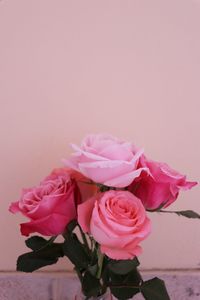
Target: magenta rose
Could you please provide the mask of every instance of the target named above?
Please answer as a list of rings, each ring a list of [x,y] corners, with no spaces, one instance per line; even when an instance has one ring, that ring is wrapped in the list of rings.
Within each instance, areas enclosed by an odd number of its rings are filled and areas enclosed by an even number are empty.
[[[147,159],[144,155],[140,160],[142,166],[148,168],[151,175],[147,175],[143,173],[139,178],[130,185],[129,190],[133,192],[137,197],[141,199],[146,209],[154,210],[160,207],[167,207],[176,200],[179,194],[180,190],[186,190],[190,189],[198,183],[194,182],[190,182],[186,180],[186,176],[181,174],[169,167],[166,163],[162,163]]]
[[[9,209],[12,213],[21,212],[25,216],[29,218],[30,222],[21,224],[21,234],[27,236],[31,233],[37,232],[43,235],[52,236],[63,233],[68,223],[77,217],[77,206],[80,202],[80,196],[78,188],[75,181],[71,179],[67,170],[62,169],[55,170],[41,182],[39,186],[23,190],[20,200],[11,204]]]
[[[109,135],[99,134],[95,135],[88,135],[82,142],[81,146],[72,145],[72,147],[75,151],[75,152],[70,159],[65,161],[67,166],[80,172],[97,183],[100,183],[107,186],[120,187],[125,187],[129,185],[132,181],[140,175],[143,170],[148,171],[147,167],[138,167],[139,159],[143,152],[142,150],[138,150],[132,143],[121,141],[116,138]]]
[[[78,206],[78,221],[83,231],[90,234],[100,245],[102,254],[103,252],[109,257],[113,259],[130,259],[141,254],[141,248],[138,244],[150,234],[150,222],[146,215],[146,213],[141,201],[128,191],[121,191],[111,190],[104,193],[100,193]]]

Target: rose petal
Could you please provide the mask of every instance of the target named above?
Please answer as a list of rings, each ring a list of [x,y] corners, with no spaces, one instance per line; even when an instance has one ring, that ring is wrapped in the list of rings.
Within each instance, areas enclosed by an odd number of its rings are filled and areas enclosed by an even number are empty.
[[[90,233],[90,222],[93,209],[96,199],[97,198],[93,197],[83,203],[78,205],[77,211],[78,215],[78,222],[84,232]]]
[[[11,203],[10,208],[9,206],[9,211],[15,214],[15,213],[20,212],[19,203],[19,201]]]
[[[104,182],[105,185],[110,186],[116,187],[120,188],[125,187],[129,185],[133,182],[133,180],[140,176],[142,171],[147,172],[148,172],[148,169],[146,168],[141,168],[139,169],[138,169],[129,173],[123,175]]]
[[[20,224],[21,228],[21,231],[22,235],[29,236],[29,234],[37,232],[43,235],[48,236],[53,236],[58,235],[64,232],[66,226],[72,219],[72,218],[62,215],[53,213],[53,214],[42,219],[35,220],[27,223],[24,223]]]
[[[142,248],[141,247],[137,245],[134,249],[128,250],[124,249],[110,248],[103,245],[101,245],[101,252],[105,254],[112,259],[118,260],[122,260],[131,259],[135,257],[135,256],[139,256],[142,252]]]

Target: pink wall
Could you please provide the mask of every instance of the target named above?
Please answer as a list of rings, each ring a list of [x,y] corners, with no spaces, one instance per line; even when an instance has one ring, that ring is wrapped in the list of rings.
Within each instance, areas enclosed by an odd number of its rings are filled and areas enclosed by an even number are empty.
[[[83,1],[56,0],[20,0],[16,1],[2,0],[0,4],[0,119],[1,123],[0,130],[1,143],[0,194],[1,203],[0,218],[0,239],[1,243],[0,270],[11,270],[15,268],[16,257],[25,250],[18,226],[22,218],[13,216],[7,212],[9,202],[18,199],[21,187],[33,186],[54,167],[60,165],[61,158],[66,157],[70,150],[68,146],[70,141],[79,142],[87,132],[107,132],[132,141],[144,147],[149,155],[155,159],[165,161],[195,180],[199,180],[200,146],[200,116],[200,1],[172,0],[165,1],[151,0],[118,1],[104,0],[99,1],[87,0]],[[196,220],[187,220],[180,217],[153,215],[153,233],[144,244],[144,253],[141,259],[143,268],[198,268],[200,261],[200,222]],[[193,209],[200,212],[199,187],[181,196],[173,208],[180,209]]]

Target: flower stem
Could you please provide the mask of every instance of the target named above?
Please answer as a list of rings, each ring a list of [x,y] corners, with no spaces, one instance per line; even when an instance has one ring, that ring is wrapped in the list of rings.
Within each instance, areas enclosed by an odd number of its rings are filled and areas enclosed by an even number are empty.
[[[99,266],[98,270],[96,278],[97,277],[99,280],[101,278],[102,268],[103,268],[104,254],[101,253],[100,248],[99,246],[98,251],[98,268]]]
[[[90,252],[90,248],[85,234],[82,230],[82,228],[78,225],[81,235],[82,239],[88,253],[89,255]]]

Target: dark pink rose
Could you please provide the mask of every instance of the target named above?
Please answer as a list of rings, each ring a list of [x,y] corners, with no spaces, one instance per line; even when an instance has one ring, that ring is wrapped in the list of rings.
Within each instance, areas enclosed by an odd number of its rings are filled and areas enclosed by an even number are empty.
[[[144,155],[141,159],[141,165],[148,168],[151,174],[149,175],[143,173],[137,180],[133,182],[129,188],[129,190],[133,192],[137,197],[141,199],[146,209],[154,210],[162,206],[167,207],[176,200],[179,194],[180,190],[186,190],[190,189],[198,183],[194,182],[190,182],[186,180],[186,176],[181,174],[169,167],[166,163],[162,163],[147,159]]]
[[[119,191],[111,190],[104,193],[100,193],[86,201],[78,206],[78,221],[83,231],[88,233],[100,244],[101,252],[106,254],[109,257],[113,259],[130,259],[141,254],[140,242],[148,236],[150,232],[150,222],[146,215],[146,212],[142,203],[141,200],[136,197],[128,191]]]
[[[72,146],[75,151],[72,156],[69,160],[65,160],[65,164],[69,167],[81,173],[95,182],[103,184],[107,186],[120,187],[125,187],[129,185],[132,181],[140,175],[143,170],[149,171],[145,168],[138,168],[139,159],[143,152],[141,149],[139,150],[131,143],[122,141],[116,138],[109,135],[101,134],[91,135],[87,136],[82,142],[80,147],[73,145]]]
[[[43,235],[52,236],[60,234],[64,232],[65,228],[69,222],[77,217],[77,206],[80,202],[80,193],[75,181],[70,176],[67,170],[63,169],[56,169],[37,186],[35,187],[23,190],[20,200],[11,204],[9,209],[12,213],[21,212],[25,216],[29,218],[30,222],[21,224],[21,234],[27,236],[31,233],[37,232]]]

